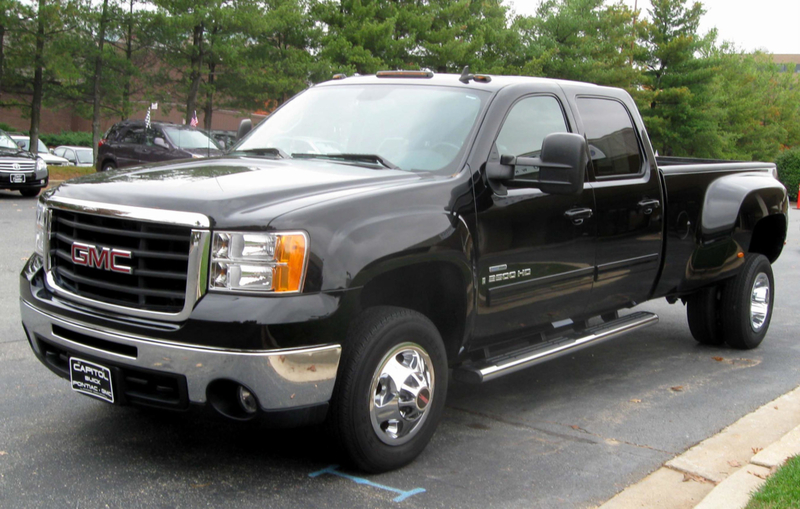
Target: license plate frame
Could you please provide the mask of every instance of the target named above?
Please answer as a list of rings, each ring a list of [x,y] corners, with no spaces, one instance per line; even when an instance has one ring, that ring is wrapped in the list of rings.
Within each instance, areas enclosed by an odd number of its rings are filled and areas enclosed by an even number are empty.
[[[76,357],[70,357],[69,362],[69,366],[71,387],[74,391],[91,396],[111,404],[115,402],[111,369],[97,363]]]
[[[17,183],[21,184],[26,182],[26,175],[22,173],[13,173],[11,174],[10,175],[10,182],[13,183]]]

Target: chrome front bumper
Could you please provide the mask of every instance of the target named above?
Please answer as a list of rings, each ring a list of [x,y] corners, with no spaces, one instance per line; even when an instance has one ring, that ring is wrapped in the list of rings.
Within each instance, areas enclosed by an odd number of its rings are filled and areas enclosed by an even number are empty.
[[[21,298],[21,319],[32,340],[33,349],[37,348],[36,336],[69,351],[107,361],[115,365],[152,370],[185,376],[188,388],[188,398],[193,403],[206,403],[208,384],[218,380],[229,380],[245,386],[256,396],[262,411],[288,410],[327,402],[331,397],[341,352],[341,345],[328,345],[304,348],[249,351],[219,349],[172,343],[156,339],[99,329],[94,326],[66,320],[38,309]],[[136,354],[125,355],[64,338],[54,333],[54,325],[76,334],[134,348]]]

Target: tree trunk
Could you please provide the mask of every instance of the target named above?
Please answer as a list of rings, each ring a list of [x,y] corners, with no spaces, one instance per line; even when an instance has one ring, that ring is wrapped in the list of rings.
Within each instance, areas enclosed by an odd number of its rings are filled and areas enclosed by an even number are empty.
[[[38,0],[37,22],[36,43],[34,59],[34,67],[33,96],[31,106],[31,125],[29,135],[29,151],[34,154],[38,154],[39,127],[40,121],[41,106],[43,94],[43,57],[45,41],[45,35],[43,13],[43,9],[45,5],[45,0]]]
[[[212,127],[213,105],[213,97],[214,91],[213,87],[216,64],[216,62],[212,62],[208,64],[209,68],[208,79],[208,90],[206,96],[206,102],[204,114],[204,128],[210,131]]]
[[[201,71],[203,59],[203,41],[204,27],[202,23],[194,27],[193,36],[193,44],[194,50],[191,57],[191,69],[189,77],[190,86],[187,99],[186,114],[186,124],[189,124],[197,108],[197,98],[202,75]]]
[[[97,157],[98,145],[101,136],[100,132],[101,82],[103,66],[103,55],[107,20],[108,0],[104,0],[102,9],[98,37],[98,53],[95,62],[95,70],[93,78],[93,110],[92,125],[93,151],[94,161]]]
[[[5,26],[0,23],[0,98],[2,98],[2,85],[3,81],[4,61],[4,46]]]
[[[134,0],[130,0],[129,7],[129,16],[127,22],[126,45],[125,49],[126,61],[130,67],[133,48],[132,44],[133,30],[133,12]],[[131,85],[131,78],[130,73],[126,70],[124,79],[123,98],[121,121],[130,117],[131,111],[130,105]]]

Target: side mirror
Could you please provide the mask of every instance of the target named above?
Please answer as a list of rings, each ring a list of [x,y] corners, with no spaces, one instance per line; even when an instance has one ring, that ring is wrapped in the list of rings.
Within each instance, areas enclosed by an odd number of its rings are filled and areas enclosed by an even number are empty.
[[[69,162],[74,165],[77,164],[77,160],[74,158],[67,158],[68,162]]]
[[[159,137],[155,137],[153,141],[154,145],[163,148],[167,149],[169,148],[166,142],[163,138]]]
[[[50,148],[49,151],[50,154],[54,154],[54,149]]]
[[[25,147],[25,142],[20,140],[21,141],[16,141],[17,145],[21,148],[24,149]]]
[[[499,162],[487,162],[486,169],[488,178],[499,181],[509,187],[537,187],[547,194],[577,194],[583,189],[585,169],[588,162],[586,141],[582,135],[570,133],[553,133],[544,138],[539,157],[519,157],[504,155],[499,157]]]
[[[237,133],[237,140],[241,139],[252,130],[252,121],[249,119],[243,119],[240,123]]]

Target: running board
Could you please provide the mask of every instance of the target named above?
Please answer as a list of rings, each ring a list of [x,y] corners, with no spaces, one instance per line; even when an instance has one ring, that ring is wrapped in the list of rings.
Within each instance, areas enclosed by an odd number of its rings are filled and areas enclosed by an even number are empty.
[[[636,312],[608,322],[541,343],[521,350],[461,367],[454,370],[454,379],[469,383],[479,383],[489,381],[500,377],[558,357],[562,355],[573,353],[584,348],[641,328],[656,324],[659,316],[648,312]]]

